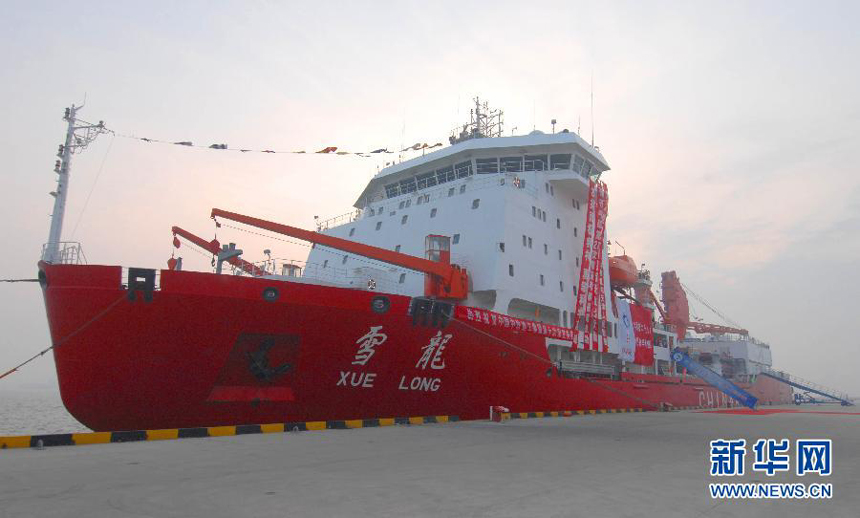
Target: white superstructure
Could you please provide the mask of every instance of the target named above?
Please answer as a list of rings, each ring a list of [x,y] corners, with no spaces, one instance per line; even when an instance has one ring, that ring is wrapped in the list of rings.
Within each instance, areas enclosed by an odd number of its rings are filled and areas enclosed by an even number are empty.
[[[473,282],[467,305],[566,327],[571,327],[580,272],[589,178],[610,169],[600,152],[574,133],[545,134],[537,131],[525,136],[468,139],[441,150],[383,169],[371,180],[354,205],[361,213],[345,224],[321,229],[324,233],[417,256],[423,256],[425,235],[438,234],[452,236],[452,262],[468,269]],[[347,269],[353,277],[380,275],[378,289],[414,296],[423,294],[423,275],[371,264],[363,258],[346,256],[341,252],[315,246],[307,260],[318,267]],[[608,280],[608,263],[604,252],[604,273]],[[606,282],[606,301],[611,296]]]

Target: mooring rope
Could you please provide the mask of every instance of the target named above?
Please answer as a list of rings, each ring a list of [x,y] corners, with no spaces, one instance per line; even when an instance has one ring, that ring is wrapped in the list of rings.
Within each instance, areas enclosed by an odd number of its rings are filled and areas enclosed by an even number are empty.
[[[39,279],[0,279],[0,282],[12,283],[25,282],[39,282]]]
[[[124,294],[102,311],[74,331],[69,334],[62,339],[23,362],[0,375],[0,380],[17,371],[21,368],[37,358],[42,356],[51,350],[59,347],[95,322],[103,317],[111,310],[119,304],[128,295]]]

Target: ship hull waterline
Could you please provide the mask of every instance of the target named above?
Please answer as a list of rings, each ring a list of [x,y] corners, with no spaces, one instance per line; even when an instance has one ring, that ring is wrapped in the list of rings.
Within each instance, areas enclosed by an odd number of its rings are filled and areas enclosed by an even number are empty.
[[[462,419],[487,418],[490,406],[503,406],[515,412],[622,409],[654,410],[670,407],[717,407],[733,405],[734,401],[697,379],[625,373],[620,380],[564,377],[549,359],[545,334],[499,327],[455,317],[444,328],[414,321],[408,314],[409,296],[269,279],[161,269],[158,290],[130,294],[122,282],[123,269],[118,266],[55,265],[40,263],[44,297],[52,340],[61,396],[68,411],[84,425],[96,431],[146,429],[454,414]],[[761,404],[790,403],[791,389],[761,376],[754,384],[741,385],[758,397]],[[391,303],[382,311],[371,302],[381,295]]]

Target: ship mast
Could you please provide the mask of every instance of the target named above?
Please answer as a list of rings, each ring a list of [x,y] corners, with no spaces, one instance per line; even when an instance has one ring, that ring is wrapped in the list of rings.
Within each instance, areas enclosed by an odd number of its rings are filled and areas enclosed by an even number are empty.
[[[63,119],[68,123],[65,143],[59,146],[54,171],[58,176],[56,190],[50,193],[54,198],[54,203],[48,240],[43,248],[42,257],[43,261],[52,263],[61,262],[61,254],[60,250],[62,229],[65,212],[71,162],[71,158],[74,153],[81,151],[100,134],[105,132],[104,122],[100,121],[96,124],[92,124],[77,118],[77,113],[83,106],[77,107],[73,105],[65,110]]]

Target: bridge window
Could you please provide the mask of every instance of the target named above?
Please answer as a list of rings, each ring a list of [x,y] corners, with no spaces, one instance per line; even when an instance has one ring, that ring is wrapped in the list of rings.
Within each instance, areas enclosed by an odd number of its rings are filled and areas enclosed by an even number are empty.
[[[428,173],[421,174],[416,177],[417,183],[417,187],[419,190],[434,186],[438,183],[434,172],[430,172]]]
[[[435,171],[436,181],[439,184],[448,182],[453,181],[456,177],[453,167],[449,166],[438,169]]]
[[[476,159],[476,169],[478,174],[493,174],[499,172],[499,166],[497,158],[485,158],[481,159]]]
[[[430,218],[435,218],[435,217],[437,213],[437,208],[433,208],[430,213]]]
[[[461,179],[472,175],[473,173],[472,165],[471,161],[467,161],[456,164],[455,168],[456,178]]]
[[[523,172],[523,157],[502,157],[501,160],[501,172],[505,172],[509,173],[514,172]]]
[[[588,161],[585,161],[585,163],[583,167],[582,174],[586,175],[586,176],[590,175],[593,169],[592,163]]]
[[[576,172],[582,172],[582,167],[584,163],[584,159],[580,156],[576,155],[574,159],[574,163],[573,170]]]
[[[479,208],[480,200],[481,199],[474,199],[472,203],[472,209],[476,209]]]
[[[401,195],[402,194],[414,192],[417,190],[416,183],[414,178],[408,178],[399,182]]]
[[[563,170],[570,169],[571,154],[554,154],[550,156],[550,170]]]
[[[524,162],[524,171],[541,171],[546,170],[547,164],[547,155],[526,155]]]
[[[390,198],[398,196],[400,194],[399,185],[400,184],[390,184],[385,186],[386,192],[386,197]]]

